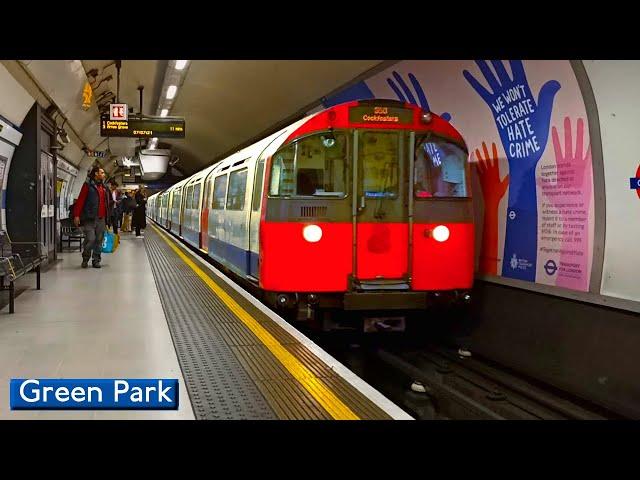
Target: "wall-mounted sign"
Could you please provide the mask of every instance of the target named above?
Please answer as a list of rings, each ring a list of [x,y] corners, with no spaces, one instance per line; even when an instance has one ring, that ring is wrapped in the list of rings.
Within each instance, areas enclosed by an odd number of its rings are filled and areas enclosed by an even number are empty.
[[[630,178],[630,188],[636,190],[636,192],[639,198],[640,198],[640,166],[639,166],[636,172],[636,177]]]
[[[128,111],[127,104],[110,104],[110,121],[128,121]]]
[[[176,117],[154,117],[130,118],[127,120],[112,120],[106,115],[101,116],[100,131],[102,137],[118,137],[149,138],[153,137],[166,138],[185,138],[185,122],[184,118]]]
[[[93,94],[91,86],[88,82],[86,82],[82,93],[82,109],[86,111],[90,108]]]
[[[102,158],[106,157],[107,153],[106,151],[100,151],[86,150],[87,156],[97,158]]]
[[[349,109],[349,119],[351,123],[375,123],[398,124],[409,124],[413,123],[413,110],[394,107],[382,106],[378,106],[360,105]]]

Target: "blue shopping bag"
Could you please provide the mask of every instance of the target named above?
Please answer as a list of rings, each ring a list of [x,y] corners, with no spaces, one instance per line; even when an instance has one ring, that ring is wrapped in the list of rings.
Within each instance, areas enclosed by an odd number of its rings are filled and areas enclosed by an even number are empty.
[[[116,242],[116,235],[110,231],[105,231],[102,244],[102,253],[113,253],[117,247]]]

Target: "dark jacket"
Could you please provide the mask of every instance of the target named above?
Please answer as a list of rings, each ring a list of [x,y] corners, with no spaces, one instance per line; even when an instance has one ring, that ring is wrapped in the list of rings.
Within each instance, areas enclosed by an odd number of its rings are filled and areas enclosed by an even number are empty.
[[[98,218],[99,208],[99,197],[98,188],[94,180],[88,180],[82,187],[78,200],[74,206],[74,215],[79,217],[82,224],[88,221],[93,221]],[[102,188],[102,192],[104,196],[105,208],[105,221],[109,225],[112,214],[113,203],[111,198],[111,194],[108,188],[103,183]]]
[[[133,197],[125,196],[122,201],[122,209],[124,213],[128,214],[133,212],[136,206],[136,201]]]
[[[140,194],[135,195],[136,207],[133,214],[132,223],[134,227],[138,226],[141,228],[146,228],[146,199]]]

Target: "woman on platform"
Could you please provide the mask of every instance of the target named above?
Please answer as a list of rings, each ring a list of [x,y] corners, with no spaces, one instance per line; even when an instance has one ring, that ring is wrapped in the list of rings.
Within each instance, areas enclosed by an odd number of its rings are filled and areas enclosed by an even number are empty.
[[[136,231],[136,237],[141,237],[140,230],[146,229],[146,198],[142,190],[138,190],[135,195],[136,207],[133,213],[133,225]]]

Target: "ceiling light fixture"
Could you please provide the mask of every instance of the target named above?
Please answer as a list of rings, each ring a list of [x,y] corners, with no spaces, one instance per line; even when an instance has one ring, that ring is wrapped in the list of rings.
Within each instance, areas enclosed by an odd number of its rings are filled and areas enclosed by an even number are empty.
[[[187,63],[187,60],[176,60],[175,67],[176,70],[183,70],[185,67]]]
[[[167,90],[166,98],[168,99],[172,99],[175,97],[177,90],[177,86],[175,85],[170,85]]]
[[[161,110],[160,116],[162,117],[166,117],[168,114],[169,110],[165,108]]]

